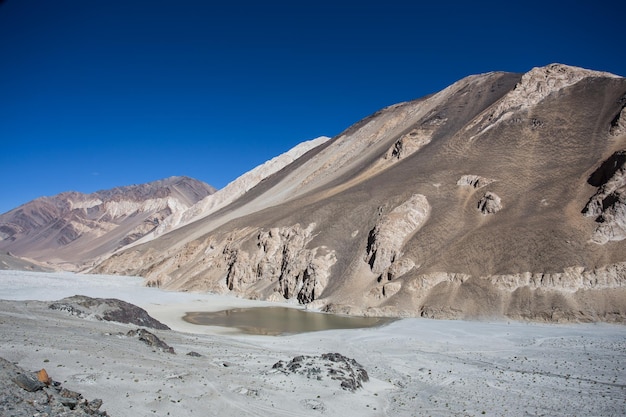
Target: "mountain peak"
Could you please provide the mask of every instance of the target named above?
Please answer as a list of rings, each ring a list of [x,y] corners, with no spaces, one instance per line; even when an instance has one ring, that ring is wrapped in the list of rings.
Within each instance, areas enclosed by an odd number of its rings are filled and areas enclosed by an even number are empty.
[[[565,88],[572,86],[586,78],[609,78],[618,79],[622,77],[606,72],[590,70],[558,63],[554,63],[543,67],[536,67],[523,74],[520,80],[510,92],[502,98],[495,108],[491,109],[487,118],[479,121],[482,129],[492,127],[497,123],[508,119],[515,112],[531,108],[552,94]]]

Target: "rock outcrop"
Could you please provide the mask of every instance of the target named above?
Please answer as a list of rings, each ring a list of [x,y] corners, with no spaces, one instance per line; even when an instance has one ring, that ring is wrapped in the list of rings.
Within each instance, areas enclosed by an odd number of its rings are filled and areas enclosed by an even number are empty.
[[[502,205],[500,197],[494,193],[488,191],[482,196],[477,205],[477,209],[484,215],[490,214],[494,214],[502,209]]]
[[[319,298],[327,286],[332,268],[336,261],[335,252],[322,245],[310,247],[316,226],[313,222],[306,228],[302,228],[300,224],[266,229],[262,228],[250,228],[233,230],[223,235],[213,236],[202,242],[193,242],[186,245],[171,258],[163,259],[154,269],[142,270],[145,259],[141,260],[141,254],[133,251],[118,255],[127,260],[133,258],[138,260],[127,269],[117,269],[119,262],[116,255],[101,265],[101,270],[109,273],[144,274],[149,286],[171,289],[190,288],[194,290],[222,292],[230,291],[250,297],[276,300],[293,299],[305,304]],[[193,277],[193,282],[188,281],[188,277]]]
[[[331,379],[339,382],[341,389],[354,392],[358,389],[362,388],[364,382],[369,382],[369,377],[367,371],[356,361],[338,353],[327,353],[319,356],[297,356],[288,362],[280,361],[274,364],[272,369],[287,374],[296,374],[305,376],[310,379],[317,380]]]
[[[315,225],[311,224],[305,229],[297,224],[290,227],[273,228],[268,230],[259,230],[253,241],[256,247],[252,250],[245,250],[245,242],[233,242],[226,245],[221,251],[220,255],[224,258],[226,269],[226,285],[230,291],[245,292],[252,288],[271,285],[275,294],[279,294],[282,299],[296,299],[301,303],[305,304],[314,300],[322,294],[330,276],[330,269],[335,261],[334,254],[321,247],[309,249],[306,245],[311,241]]]
[[[402,246],[417,232],[427,219],[431,209],[426,197],[420,194],[416,194],[406,201],[396,207],[388,213],[381,216],[375,227],[370,231],[365,260],[375,274],[381,275],[397,261],[402,257]],[[411,269],[412,267],[397,267],[391,274],[396,276],[399,269]]]
[[[611,122],[610,126],[609,131],[612,136],[618,136],[626,133],[626,96],[624,96],[619,101],[622,106],[621,110],[618,112]]]
[[[175,354],[175,349],[168,345],[157,336],[149,331],[139,328],[141,329],[132,330],[128,331],[126,335],[128,337],[135,337],[150,347],[161,351],[166,353]]]
[[[486,128],[500,122],[510,119],[515,113],[532,108],[552,94],[574,85],[584,79],[593,77],[598,78],[618,78],[614,75],[606,72],[595,71],[559,64],[552,64],[547,66],[534,68],[523,75],[520,81],[511,92],[506,95],[488,114],[487,120],[483,121],[482,129]]]
[[[457,181],[457,185],[462,186],[468,186],[477,189],[481,188],[494,182],[496,180],[487,178],[477,175],[464,175]]]
[[[246,251],[241,244],[231,244],[224,248],[222,253],[226,258],[227,271],[226,276],[226,284],[229,290],[245,290],[261,280],[276,284],[273,290],[285,299],[296,299],[301,303],[305,304],[314,300],[322,294],[328,282],[331,268],[335,261],[334,254],[322,247],[308,249],[307,245],[311,240],[315,225],[311,224],[308,228],[304,229],[299,225],[259,231],[255,238],[256,250]]]
[[[583,210],[583,214],[588,217],[594,217],[598,224],[591,239],[598,244],[604,244],[610,241],[618,241],[626,238],[626,151],[623,150],[615,153],[600,166],[590,177],[588,182],[592,185],[597,186],[598,190],[590,199]]]
[[[441,126],[447,119],[437,116],[432,119],[425,122],[418,128],[412,130],[406,134],[401,136],[389,149],[385,155],[384,158],[388,160],[398,160],[403,159],[418,151],[426,145],[432,140],[432,135],[436,126]]]
[[[277,283],[275,290],[286,299],[295,298],[302,303],[307,303],[312,301],[323,292],[328,280],[330,266],[332,266],[332,256],[317,257],[318,248],[307,250],[306,246],[311,239],[315,224],[311,224],[306,230],[298,225],[259,231],[255,241],[257,250],[251,252],[243,250],[241,245],[229,245],[222,251],[227,257],[228,271],[226,277],[226,284],[230,290],[236,289],[240,290],[262,279]]]
[[[72,315],[82,318],[117,322],[128,324],[133,324],[145,327],[164,330],[169,330],[169,327],[150,316],[144,309],[119,299],[109,299],[93,298],[80,295],[65,298],[49,305],[49,309],[56,310],[65,311]]]
[[[618,263],[590,270],[580,267],[553,273],[523,273],[474,277],[468,274],[439,272],[419,275],[404,280],[387,283],[371,291],[372,299],[385,301],[390,297],[395,297],[398,302],[375,307],[367,307],[339,304],[330,304],[323,308],[325,312],[367,316],[393,316],[397,317],[418,316],[436,319],[469,319],[499,317],[548,322],[589,322],[602,321],[616,323],[625,323],[626,305],[620,302],[626,294],[626,263]],[[419,313],[414,312],[412,306],[401,303],[401,299],[411,299],[413,305],[419,305]]]
[[[58,382],[48,377],[47,381],[43,382],[37,377],[46,371],[41,369],[38,373],[26,371],[0,357],[0,415],[16,417],[51,416],[83,417],[90,416],[108,416],[107,412],[100,409],[103,401],[99,399],[89,400],[85,399],[80,393],[66,389]]]

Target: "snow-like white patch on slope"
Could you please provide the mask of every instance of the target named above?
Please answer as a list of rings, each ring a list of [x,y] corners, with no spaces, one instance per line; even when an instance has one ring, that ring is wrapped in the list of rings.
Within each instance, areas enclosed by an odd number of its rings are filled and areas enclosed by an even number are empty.
[[[71,209],[71,210],[78,209],[89,209],[96,206],[100,205],[104,202],[101,199],[97,198],[88,198],[90,199],[79,201],[74,201],[70,200],[69,202]]]
[[[125,200],[113,201],[108,201],[104,203],[104,215],[108,215],[113,219],[126,216],[130,213],[157,212],[166,208],[169,208],[174,214],[182,212],[189,207],[174,197],[167,197],[165,198],[159,198],[149,199],[142,201]]]

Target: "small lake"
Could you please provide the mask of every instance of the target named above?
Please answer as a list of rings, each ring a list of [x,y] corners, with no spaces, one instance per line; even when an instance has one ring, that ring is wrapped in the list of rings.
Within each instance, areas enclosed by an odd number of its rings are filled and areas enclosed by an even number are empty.
[[[256,307],[252,308],[239,308],[213,312],[189,312],[182,318],[187,322],[198,325],[215,326],[235,328],[245,333],[259,335],[283,335],[337,329],[351,329],[377,327],[392,322],[394,318],[360,317],[339,315],[307,311],[295,308],[277,307]]]

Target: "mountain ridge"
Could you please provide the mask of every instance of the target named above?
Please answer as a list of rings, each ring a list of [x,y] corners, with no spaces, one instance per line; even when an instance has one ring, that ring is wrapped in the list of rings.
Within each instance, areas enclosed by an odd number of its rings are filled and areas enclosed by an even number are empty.
[[[105,255],[141,236],[171,214],[184,209],[216,190],[207,184],[188,177],[171,177],[149,183],[118,187],[87,194],[73,191],[65,192],[49,197],[41,197],[0,215],[0,248],[12,251],[15,255],[60,265],[69,269],[75,269],[86,261]]]
[[[93,272],[143,276],[147,285],[175,290],[208,291],[276,301],[293,300],[312,308],[349,314],[446,318],[504,317],[551,321],[626,321],[626,182],[624,153],[626,149],[626,78],[556,63],[521,74],[498,72],[467,76],[441,91],[413,101],[391,105],[354,124],[335,137],[317,144],[221,205],[198,205],[184,221],[182,216],[161,234],[154,233],[94,264]]]
[[[626,80],[620,76],[553,63],[522,74],[495,72],[466,77],[438,93],[416,100],[386,107],[354,125],[245,194],[233,205],[145,244],[117,254],[96,267],[97,272],[140,274],[150,284],[165,288],[236,293],[247,297],[274,300],[293,299],[310,307],[351,314],[457,318],[493,316],[547,320],[624,320],[626,275],[624,241],[618,231],[623,221],[623,184],[614,171],[601,191],[587,180],[612,155],[626,148],[626,137],[618,131],[626,92]],[[604,215],[593,220],[581,213],[596,192]],[[601,244],[591,238],[609,218],[613,240]]]
[[[294,161],[307,152],[326,142],[330,138],[323,136],[300,143],[286,152],[271,159],[243,174],[228,184],[223,188],[197,202],[184,211],[178,217],[170,216],[153,231],[136,243],[142,243],[155,237],[208,215],[232,202],[255,186]]]

